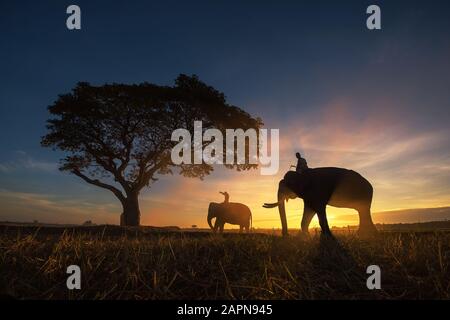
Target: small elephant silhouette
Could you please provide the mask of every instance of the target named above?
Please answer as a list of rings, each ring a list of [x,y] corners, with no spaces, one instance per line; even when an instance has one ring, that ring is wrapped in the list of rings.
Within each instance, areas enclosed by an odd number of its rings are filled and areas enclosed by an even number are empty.
[[[252,214],[248,206],[240,203],[226,202],[228,203],[216,203],[212,202],[209,204],[207,220],[210,227],[214,232],[223,232],[225,223],[233,224],[240,226],[240,231],[241,233],[245,227],[246,232],[249,232],[251,226],[252,220]],[[214,227],[212,224],[212,219],[215,218]]]

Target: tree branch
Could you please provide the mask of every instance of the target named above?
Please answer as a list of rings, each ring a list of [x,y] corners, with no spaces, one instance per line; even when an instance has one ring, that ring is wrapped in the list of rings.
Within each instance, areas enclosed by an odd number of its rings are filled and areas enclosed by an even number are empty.
[[[116,168],[112,159],[110,157],[108,162],[103,161],[99,155],[96,154],[98,153],[87,144],[84,144],[87,152],[94,157],[95,161],[102,167],[113,175],[115,179],[119,182],[126,192],[130,191],[130,187],[128,183],[122,175],[122,172],[119,172],[117,168]]]
[[[118,199],[122,202],[123,202],[127,199],[126,198],[119,189],[115,188],[115,187],[102,182],[97,179],[92,179],[88,177],[82,173],[78,170],[74,169],[73,171],[72,169],[72,173],[78,176],[88,183],[105,189],[109,190],[114,193]]]
[[[163,157],[160,161],[155,163],[151,168],[146,168],[146,169],[142,174],[137,181],[135,185],[135,189],[140,190],[147,185],[150,179],[154,180],[155,181],[158,179],[154,178],[153,179],[153,175],[160,169],[169,161],[170,161],[170,157]]]

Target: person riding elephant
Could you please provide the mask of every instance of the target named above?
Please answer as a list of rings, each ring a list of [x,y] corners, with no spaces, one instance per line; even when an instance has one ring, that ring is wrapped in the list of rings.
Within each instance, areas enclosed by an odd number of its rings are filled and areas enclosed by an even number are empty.
[[[371,207],[373,195],[373,188],[370,182],[357,172],[343,168],[329,167],[323,167],[321,168],[310,168],[299,173],[295,171],[288,171],[279,183],[277,195],[278,201],[274,203],[265,203],[262,207],[269,208],[273,208],[278,207],[282,226],[282,232],[285,237],[288,233],[285,206],[285,200],[297,198],[302,198],[304,202],[304,209],[301,225],[301,229],[306,235],[308,232],[308,228],[313,217],[317,214],[323,234],[327,235],[331,235],[326,215],[326,205],[341,208],[348,208],[355,209],[359,214],[360,221],[358,233],[362,236],[368,236],[376,234],[377,231],[373,223],[371,216]]]
[[[302,158],[300,153],[298,152],[296,153],[297,163],[296,168],[296,172],[301,173],[308,169],[308,167],[306,159]]]
[[[223,232],[225,223],[233,224],[240,226],[240,233],[244,229],[248,232],[250,231],[252,219],[252,214],[248,206],[240,203],[229,202],[229,194],[226,192],[219,192],[225,196],[225,201],[221,203],[210,202],[208,210],[207,221],[211,229],[215,232]],[[212,224],[212,219],[215,218],[214,227]]]
[[[223,195],[224,195],[224,202],[222,203],[229,203],[229,196],[228,192],[224,191],[226,192],[218,192]]]

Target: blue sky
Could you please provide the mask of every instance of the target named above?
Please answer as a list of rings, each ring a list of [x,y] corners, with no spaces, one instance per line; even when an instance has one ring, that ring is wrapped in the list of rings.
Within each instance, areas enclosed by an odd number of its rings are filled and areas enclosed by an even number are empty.
[[[273,199],[277,180],[293,161],[295,149],[303,151],[311,166],[342,166],[358,170],[376,186],[374,210],[385,211],[394,209],[450,205],[450,144],[448,124],[450,120],[450,25],[448,1],[244,1],[41,1],[17,1],[0,3],[0,87],[0,220],[31,220],[65,222],[81,222],[89,218],[99,222],[117,223],[120,206],[108,192],[88,186],[77,178],[57,171],[57,163],[62,154],[40,147],[40,139],[45,133],[45,122],[49,115],[46,109],[60,94],[68,92],[81,80],[100,85],[106,82],[171,84],[179,73],[196,74],[204,81],[224,92],[230,102],[263,119],[268,128],[280,128],[282,169],[277,177],[261,177],[255,172],[242,175],[219,169],[204,182],[188,180],[177,177],[165,177],[142,195],[141,209],[144,222],[150,224],[204,224],[204,209],[209,201],[221,201],[218,191],[228,189],[234,201],[244,201],[257,185],[262,194],[250,204],[260,219],[278,225],[275,213],[262,213],[260,201]],[[382,9],[382,31],[369,31],[365,26],[367,5],[377,3]],[[82,31],[68,31],[65,25],[66,7],[71,4],[80,5],[82,13]]]

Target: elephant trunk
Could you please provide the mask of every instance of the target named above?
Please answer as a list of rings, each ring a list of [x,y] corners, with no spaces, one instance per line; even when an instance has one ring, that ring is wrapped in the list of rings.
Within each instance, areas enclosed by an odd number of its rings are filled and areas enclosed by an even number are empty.
[[[283,237],[288,235],[288,230],[287,223],[285,206],[286,192],[286,187],[284,181],[285,180],[281,180],[279,184],[278,195],[278,206],[282,227],[282,233]]]
[[[214,228],[211,221],[212,219],[212,217],[208,216],[208,220],[207,220],[210,227],[212,230]]]
[[[212,224],[212,220],[213,216],[211,208],[211,203],[208,210],[208,212],[207,221],[209,226],[210,226],[211,229],[215,229],[214,228]]]

